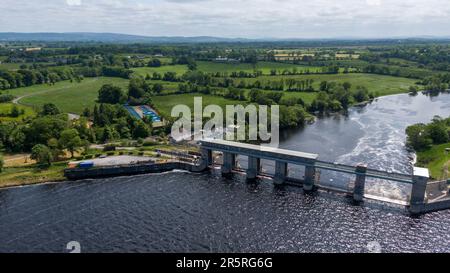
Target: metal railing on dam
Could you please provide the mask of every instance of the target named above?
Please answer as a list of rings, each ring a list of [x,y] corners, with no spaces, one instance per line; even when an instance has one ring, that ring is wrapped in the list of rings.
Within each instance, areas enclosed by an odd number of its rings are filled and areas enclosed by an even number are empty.
[[[319,155],[257,145],[221,140],[203,140],[199,141],[202,157],[202,159],[207,166],[213,165],[213,158],[212,153],[216,151],[222,152],[223,156],[221,171],[224,175],[230,174],[236,167],[236,156],[248,156],[248,165],[245,171],[248,179],[254,179],[261,174],[261,159],[275,161],[275,172],[272,176],[275,184],[282,184],[289,180],[288,173],[288,164],[303,166],[305,167],[305,173],[302,182],[303,190],[310,191],[317,187],[316,183],[319,178],[319,169],[354,175],[355,175],[354,185],[352,194],[355,201],[362,201],[364,197],[366,178],[371,178],[397,182],[411,185],[411,192],[409,200],[409,210],[413,213],[419,213],[424,210],[426,189],[429,176],[428,169],[420,168],[415,168],[411,174],[404,174],[378,170],[367,168],[366,164],[359,164],[355,166],[328,162],[318,160]]]
[[[366,177],[393,181],[401,183],[412,184],[412,176],[407,174],[397,173],[366,168]],[[333,163],[322,161],[316,161],[316,168],[345,173],[350,174],[357,174],[356,167],[343,164]]]

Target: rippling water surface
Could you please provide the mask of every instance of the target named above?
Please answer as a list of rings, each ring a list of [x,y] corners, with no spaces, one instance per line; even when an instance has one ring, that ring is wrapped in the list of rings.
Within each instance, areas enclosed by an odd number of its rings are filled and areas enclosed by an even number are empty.
[[[416,218],[410,217],[403,208],[367,201],[362,206],[355,206],[344,196],[320,192],[309,195],[294,187],[276,188],[266,181],[247,185],[240,176],[228,181],[215,174],[193,174],[181,172],[172,173],[59,183],[0,190],[0,252],[66,252],[65,246],[70,241],[79,241],[83,252],[260,252],[366,252],[369,242],[378,242],[384,252],[425,252],[450,251],[450,210],[427,214]],[[347,117],[331,117],[322,119],[305,129],[286,133],[281,147],[320,154],[320,159],[353,164],[364,161],[374,168],[406,172],[410,170],[408,154],[404,147],[404,130],[407,125],[417,122],[427,122],[436,114],[446,116],[450,114],[450,96],[442,95],[431,99],[421,95],[414,97],[401,95],[381,98],[376,102],[364,108],[353,108]]]

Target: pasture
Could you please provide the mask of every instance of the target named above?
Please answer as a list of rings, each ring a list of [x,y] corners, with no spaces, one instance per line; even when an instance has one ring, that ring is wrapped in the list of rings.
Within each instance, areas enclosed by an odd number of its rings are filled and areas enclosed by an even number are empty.
[[[0,103],[0,121],[19,121],[23,119],[28,117],[32,117],[36,115],[35,111],[30,107],[21,105],[17,105],[18,110],[21,112],[23,111],[23,114],[21,114],[17,117],[13,117],[7,116],[11,111],[14,105],[13,103]]]
[[[279,73],[286,69],[287,70],[291,70],[295,68],[299,71],[308,71],[313,72],[320,71],[320,67],[297,65],[285,63],[273,62],[259,62],[254,66],[248,63],[223,63],[204,61],[197,61],[197,69],[201,71],[208,72],[229,72],[227,73],[243,71],[248,72],[252,72],[255,70],[259,70],[263,72],[263,74],[268,75],[270,74],[271,70],[275,70]]]
[[[194,97],[202,97],[202,102],[203,106],[214,104],[219,106],[225,109],[226,105],[246,104],[246,102],[228,99],[220,96],[208,95],[197,93],[192,93],[188,94],[182,94],[162,96],[157,96],[153,97],[153,102],[155,107],[158,111],[164,115],[170,116],[173,107],[177,105],[182,104],[187,105],[193,112],[194,108]]]
[[[143,76],[141,77],[146,77],[147,74],[151,76],[155,72],[156,72],[162,75],[167,72],[175,72],[179,76],[183,75],[184,73],[188,71],[188,69],[186,65],[162,65],[164,66],[156,67],[142,67],[134,68],[130,69],[132,70],[138,75]]]
[[[118,78],[101,77],[97,78],[85,78],[81,83],[67,81],[59,82],[52,86],[46,85],[40,85],[10,90],[10,93],[20,98],[17,102],[27,106],[36,107],[40,107],[46,103],[53,103],[63,112],[79,114],[87,107],[92,108],[96,103],[98,92],[102,85],[107,84],[112,84],[116,86],[122,87],[125,91],[128,84],[128,80]]]
[[[370,92],[374,92],[378,96],[402,93],[407,92],[409,87],[415,84],[417,80],[413,79],[372,74],[356,73],[349,73],[347,74],[330,74],[308,75],[278,76],[262,76],[257,78],[241,79],[234,79],[237,83],[243,80],[247,82],[253,82],[257,80],[263,83],[265,82],[272,81],[291,79],[301,80],[312,79],[314,80],[313,86],[315,90],[319,90],[320,82],[322,81],[335,82],[340,83],[347,82],[351,83],[353,89],[357,86],[366,86]]]

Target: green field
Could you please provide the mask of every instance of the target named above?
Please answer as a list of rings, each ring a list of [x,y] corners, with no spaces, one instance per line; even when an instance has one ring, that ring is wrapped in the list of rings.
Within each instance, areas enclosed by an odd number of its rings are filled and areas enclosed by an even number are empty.
[[[425,167],[429,169],[432,178],[439,180],[441,179],[445,179],[445,170],[449,172],[450,160],[450,154],[447,154],[445,151],[446,148],[450,148],[450,142],[445,144],[437,145],[433,145],[432,148],[422,152],[417,152],[418,160],[418,166]]]
[[[304,104],[310,105],[315,98],[316,98],[317,94],[316,92],[284,92],[283,98],[300,98],[306,103]]]
[[[17,105],[19,111],[23,110],[24,114],[19,115],[18,117],[14,117],[0,116],[0,121],[19,121],[25,118],[36,115],[35,111],[30,107],[21,105]],[[12,108],[14,104],[12,103],[0,103],[0,113],[2,114],[6,114],[10,113]]]
[[[238,71],[252,72],[256,69],[257,70],[261,70],[264,74],[269,75],[271,70],[274,69],[279,73],[286,69],[291,70],[296,67],[300,71],[307,71],[314,72],[322,70],[320,67],[316,67],[300,65],[296,65],[284,63],[272,62],[259,62],[255,67],[251,64],[245,63],[220,63],[205,61],[197,61],[197,70],[205,72],[240,72]],[[147,67],[131,68],[136,73],[144,77],[148,74],[151,76],[154,72],[159,72],[157,73],[163,74],[166,72],[176,72],[180,76],[189,70],[186,65],[164,65],[160,67]]]
[[[67,162],[58,162],[53,164],[50,168],[46,169],[38,169],[35,165],[23,166],[5,167],[0,176],[0,188],[5,187],[17,186],[22,185],[28,185],[50,181],[54,182],[59,181],[65,180],[64,174],[63,170],[67,167]]]
[[[130,69],[132,70],[137,74],[145,78],[147,74],[151,76],[155,72],[159,73],[162,75],[167,72],[176,72],[178,76],[180,76],[184,74],[184,73],[188,71],[188,69],[186,65],[164,65],[160,67],[144,67],[134,68]]]
[[[274,81],[283,79],[285,80],[289,78],[299,80],[314,79],[313,87],[318,91],[321,81],[325,81],[341,83],[346,82],[346,81],[352,84],[352,89],[359,85],[367,87],[370,92],[376,93],[380,96],[407,92],[409,87],[415,84],[417,80],[407,78],[361,73],[350,73],[348,74],[331,74],[309,75],[278,76],[262,76],[257,78],[243,79],[235,79],[236,82],[243,80],[247,82],[253,82],[257,80],[263,83],[270,81]]]
[[[278,71],[276,72],[281,72],[286,69],[292,71],[293,68],[297,68],[299,72],[308,70],[311,72],[321,71],[321,67],[304,66],[285,63],[273,62],[259,62],[255,67],[251,64],[247,63],[220,63],[204,61],[197,61],[197,69],[201,71],[208,72],[240,72],[238,71],[252,72],[256,69],[261,71],[266,75],[270,74],[271,70],[274,69]]]
[[[173,107],[177,105],[182,104],[187,105],[193,112],[194,102],[194,97],[202,97],[202,101],[204,106],[212,104],[218,105],[224,109],[226,105],[232,105],[241,104],[245,105],[246,103],[242,101],[238,101],[224,98],[219,96],[207,95],[196,93],[190,94],[179,94],[175,95],[159,96],[153,97],[153,102],[156,109],[161,113],[165,115],[170,116]]]
[[[124,92],[128,84],[128,80],[118,78],[100,77],[98,78],[87,78],[79,83],[66,81],[58,83],[52,86],[46,85],[38,85],[30,87],[16,89],[10,90],[10,93],[18,97],[25,96],[18,101],[21,104],[29,106],[38,107],[50,102],[55,104],[61,111],[71,113],[80,114],[87,107],[93,108],[98,95],[98,90],[105,84],[112,84],[124,88]]]

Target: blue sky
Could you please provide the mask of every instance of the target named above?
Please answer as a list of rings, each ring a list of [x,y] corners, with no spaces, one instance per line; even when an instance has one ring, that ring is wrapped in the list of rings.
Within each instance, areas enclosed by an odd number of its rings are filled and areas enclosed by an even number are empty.
[[[450,0],[429,0],[425,1],[413,0],[313,0],[308,1],[298,0],[1,0],[0,32],[106,32],[136,34],[151,36],[198,36],[203,35],[225,37],[270,38],[314,38],[363,37],[370,38],[429,35],[450,37]]]

